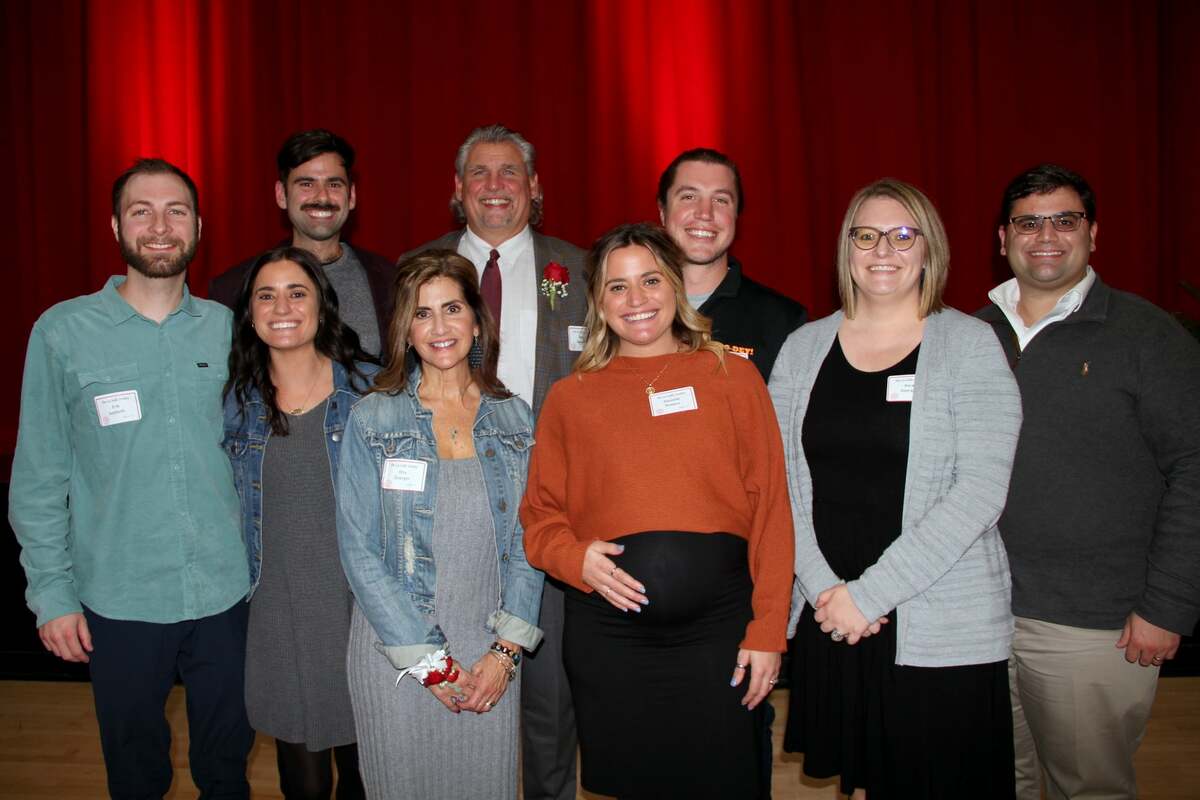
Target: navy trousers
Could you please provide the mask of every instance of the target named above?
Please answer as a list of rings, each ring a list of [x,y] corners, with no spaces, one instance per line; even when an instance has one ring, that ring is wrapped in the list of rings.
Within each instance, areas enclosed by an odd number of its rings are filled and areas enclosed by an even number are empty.
[[[192,777],[203,800],[249,799],[246,763],[255,736],[246,716],[244,700],[244,668],[248,605],[239,600],[232,608],[210,617],[166,624],[108,619],[84,608],[94,647],[90,657],[90,672],[110,795],[117,800],[160,800],[170,789],[173,774],[170,758],[170,729],[165,717],[165,701],[178,675],[185,685],[190,742],[189,759]]]

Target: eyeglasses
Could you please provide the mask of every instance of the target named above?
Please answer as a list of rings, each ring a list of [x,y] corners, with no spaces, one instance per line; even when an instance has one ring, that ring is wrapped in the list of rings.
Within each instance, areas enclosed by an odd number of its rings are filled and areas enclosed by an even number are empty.
[[[890,246],[897,251],[905,251],[911,248],[915,242],[917,237],[923,235],[921,230],[915,227],[901,226],[885,230],[867,226],[857,226],[851,228],[847,234],[856,247],[861,250],[872,250],[876,248],[881,238],[886,238]]]
[[[1086,217],[1086,212],[1070,211],[1046,216],[1033,214],[1013,217],[1009,220],[1017,234],[1030,235],[1042,232],[1044,221],[1049,220],[1057,232],[1070,232],[1076,230]]]

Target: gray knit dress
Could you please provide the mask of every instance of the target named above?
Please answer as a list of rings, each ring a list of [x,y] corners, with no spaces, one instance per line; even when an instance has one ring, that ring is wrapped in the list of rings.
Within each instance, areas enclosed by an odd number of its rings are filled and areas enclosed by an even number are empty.
[[[300,416],[289,417],[289,435],[269,438],[262,467],[263,521],[261,580],[250,602],[246,666],[246,707],[252,727],[285,742],[304,743],[311,752],[355,742],[355,732],[345,668],[345,655],[348,643],[352,596],[340,562],[336,531],[334,494],[324,436],[325,403]]]
[[[396,683],[397,670],[373,647],[378,638],[360,609],[355,605],[348,658],[349,680],[358,733],[360,768],[368,797],[380,800],[411,797],[426,800],[515,800],[517,784],[519,681],[512,681],[497,706],[488,713],[452,713],[411,677]],[[447,638],[451,655],[468,669],[486,653],[496,636],[485,628],[488,616],[496,610],[499,594],[496,540],[483,475],[477,458],[439,461],[433,539],[436,580],[435,604],[438,623]]]

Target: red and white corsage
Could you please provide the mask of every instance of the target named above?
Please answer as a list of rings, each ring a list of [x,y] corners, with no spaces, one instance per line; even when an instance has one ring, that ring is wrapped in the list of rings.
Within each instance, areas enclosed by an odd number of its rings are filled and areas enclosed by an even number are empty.
[[[551,260],[545,267],[540,285],[541,293],[548,299],[551,310],[555,310],[556,298],[567,296],[567,286],[569,282],[569,272],[565,266]]]
[[[401,671],[397,679],[397,686],[401,679],[407,675],[412,676],[426,688],[442,683],[456,683],[460,675],[460,670],[444,647],[434,652],[425,655],[415,664]]]

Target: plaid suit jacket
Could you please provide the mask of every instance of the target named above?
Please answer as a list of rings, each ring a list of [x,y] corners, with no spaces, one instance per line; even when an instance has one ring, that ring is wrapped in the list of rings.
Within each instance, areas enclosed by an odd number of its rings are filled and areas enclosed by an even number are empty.
[[[550,386],[570,373],[578,354],[570,350],[568,344],[568,328],[572,325],[584,326],[587,309],[586,283],[584,275],[586,252],[570,243],[532,231],[535,264],[534,279],[538,287],[538,315],[534,377],[533,414],[537,417]],[[570,276],[567,296],[556,300],[555,308],[551,310],[548,299],[540,290],[543,270],[552,260],[567,268]],[[456,249],[466,229],[451,232],[402,255],[400,260],[420,252],[433,249]]]

